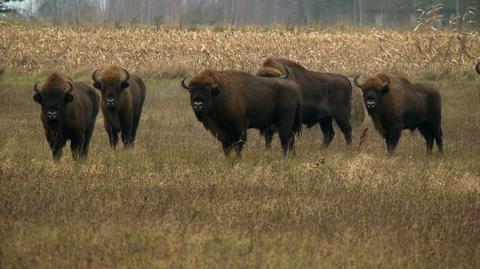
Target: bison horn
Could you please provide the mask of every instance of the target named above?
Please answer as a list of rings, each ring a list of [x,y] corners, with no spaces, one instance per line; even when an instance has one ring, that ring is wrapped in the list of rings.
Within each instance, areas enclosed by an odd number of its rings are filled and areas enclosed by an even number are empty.
[[[477,63],[476,67],[476,71],[479,75],[480,73],[480,61],[479,63]]]
[[[124,82],[125,82],[129,81],[130,77],[130,74],[126,69],[122,68],[126,75],[126,79],[125,77]]]
[[[34,91],[37,93],[41,92],[40,91],[39,87],[38,89],[38,83],[39,85],[40,81],[37,81],[34,85]]]
[[[361,75],[357,75],[354,79],[354,83],[357,87],[362,89],[363,85],[360,84],[358,80]]]
[[[279,78],[282,79],[288,79],[290,74],[287,68],[285,68],[285,73],[280,76]]]
[[[74,87],[73,82],[69,80],[65,81],[69,84],[69,91],[68,89],[67,94],[71,93],[73,91]]]
[[[185,83],[185,82],[187,78],[186,76],[184,77],[183,78],[181,82],[182,87],[188,90],[189,90],[189,88]]]
[[[92,80],[95,82],[97,82],[97,75],[98,69],[96,69],[92,74]]]

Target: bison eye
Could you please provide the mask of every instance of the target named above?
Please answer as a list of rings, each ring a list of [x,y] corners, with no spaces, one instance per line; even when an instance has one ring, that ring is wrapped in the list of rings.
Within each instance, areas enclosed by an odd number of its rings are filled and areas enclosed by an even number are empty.
[[[99,90],[101,90],[101,88],[102,88],[100,83],[98,82],[94,82],[93,85],[93,87]]]

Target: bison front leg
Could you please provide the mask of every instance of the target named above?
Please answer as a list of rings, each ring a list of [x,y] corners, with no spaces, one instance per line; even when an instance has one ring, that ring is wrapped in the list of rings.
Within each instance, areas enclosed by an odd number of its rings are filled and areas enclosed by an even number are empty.
[[[438,127],[435,133],[435,139],[438,149],[440,153],[443,153],[443,132],[441,127]]]
[[[235,136],[234,140],[235,140],[234,144],[232,145],[235,147],[236,159],[240,159],[241,158],[241,154],[245,143],[247,139],[247,131],[245,130],[241,132],[242,133],[238,136]]]
[[[62,152],[62,150],[66,143],[65,139],[62,137],[57,133],[52,133],[47,131],[46,134],[47,140],[49,144],[52,154],[54,160],[57,161],[61,158]]]
[[[121,135],[123,144],[126,149],[132,148],[134,144],[134,139],[132,136],[132,128],[128,127],[126,127],[122,129]]]
[[[273,138],[275,131],[275,127],[273,126],[271,126],[267,128],[260,131],[260,134],[264,137],[265,141],[265,148],[267,149],[271,149],[271,144],[273,140]]]
[[[399,141],[401,134],[401,129],[394,129],[389,131],[388,131],[385,136],[386,143],[387,145],[387,149],[388,153],[393,154]]]
[[[73,159],[77,160],[80,159],[85,159],[86,157],[86,155],[83,150],[85,142],[84,136],[80,136],[82,137],[75,137],[71,139],[71,141],[70,145]]]
[[[116,131],[114,130],[113,130],[112,126],[105,121],[105,129],[109,138],[109,142],[112,149],[115,150],[118,143],[118,135]]]
[[[62,154],[62,151],[64,144],[63,145],[59,144],[54,144],[56,145],[50,145],[51,151],[52,151],[52,155],[54,160],[57,161],[61,158]]]

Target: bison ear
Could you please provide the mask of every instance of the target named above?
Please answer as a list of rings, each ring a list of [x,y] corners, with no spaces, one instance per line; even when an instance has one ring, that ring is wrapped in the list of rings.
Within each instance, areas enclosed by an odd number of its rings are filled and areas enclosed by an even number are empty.
[[[34,101],[40,104],[41,104],[42,99],[40,93],[36,92],[38,93],[35,93],[33,97]]]
[[[390,90],[389,84],[385,84],[382,89],[381,92],[382,96],[383,95],[389,92]]]
[[[218,84],[214,85],[213,85],[211,89],[211,94],[212,96],[216,96],[220,94],[220,92]]]
[[[93,84],[93,87],[99,90],[101,89],[101,86],[99,82],[95,81]]]
[[[123,89],[125,89],[129,87],[129,83],[127,82],[122,82],[121,87]]]
[[[74,98],[72,94],[68,93],[65,95],[65,102],[66,104],[73,101]]]

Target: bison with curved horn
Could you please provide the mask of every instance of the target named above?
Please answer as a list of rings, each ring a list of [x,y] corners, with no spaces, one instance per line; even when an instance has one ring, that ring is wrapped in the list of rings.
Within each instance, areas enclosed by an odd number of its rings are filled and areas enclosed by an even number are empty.
[[[339,74],[326,73],[313,71],[307,69],[298,63],[287,59],[270,57],[263,62],[262,66],[256,73],[257,76],[266,77],[287,77],[299,85],[302,97],[302,113],[303,117],[302,121],[309,129],[319,123],[324,136],[323,143],[324,147],[328,147],[333,139],[335,134],[332,123],[335,121],[344,135],[348,146],[352,141],[352,129],[349,120],[351,111],[352,86],[349,79]],[[266,147],[269,148],[272,140],[275,128],[268,128],[261,131],[265,137],[266,143]]]
[[[222,144],[223,149],[226,156],[233,148],[240,159],[243,146],[247,140],[247,128],[264,129],[272,125],[276,127],[279,131],[284,157],[294,148],[294,136],[301,130],[301,96],[297,85],[290,81],[286,80],[257,77],[245,72],[232,70],[220,71],[206,70],[195,76],[186,84],[186,77],[182,81],[182,85],[190,94],[190,104],[197,118]]]
[[[121,137],[125,148],[133,147],[135,140],[145,98],[146,87],[142,79],[136,75],[132,75],[126,70],[117,66],[111,65],[95,70],[92,75],[93,86],[100,91],[102,99],[101,105],[101,109],[104,116],[104,125],[112,148],[115,150],[118,142],[118,133],[121,133]]]
[[[434,85],[414,84],[406,79],[401,77],[383,74],[376,74],[363,82],[359,82],[360,75],[356,76],[354,80],[355,85],[362,89],[364,99],[364,103],[377,131],[384,137],[387,147],[389,153],[393,153],[399,141],[402,129],[407,129],[414,130],[418,128],[426,141],[428,155],[432,153],[434,140],[436,143],[440,152],[443,152],[443,135],[441,125],[441,97],[438,89]]]
[[[64,75],[57,73],[51,73],[41,87],[37,81],[34,86],[35,93],[33,97],[34,101],[41,105],[41,119],[45,132],[46,138],[48,142],[55,160],[58,160],[61,156],[63,148],[69,139],[72,153],[74,159],[83,158],[87,157],[89,145],[99,108],[99,99],[94,89],[81,82],[73,82]]]

